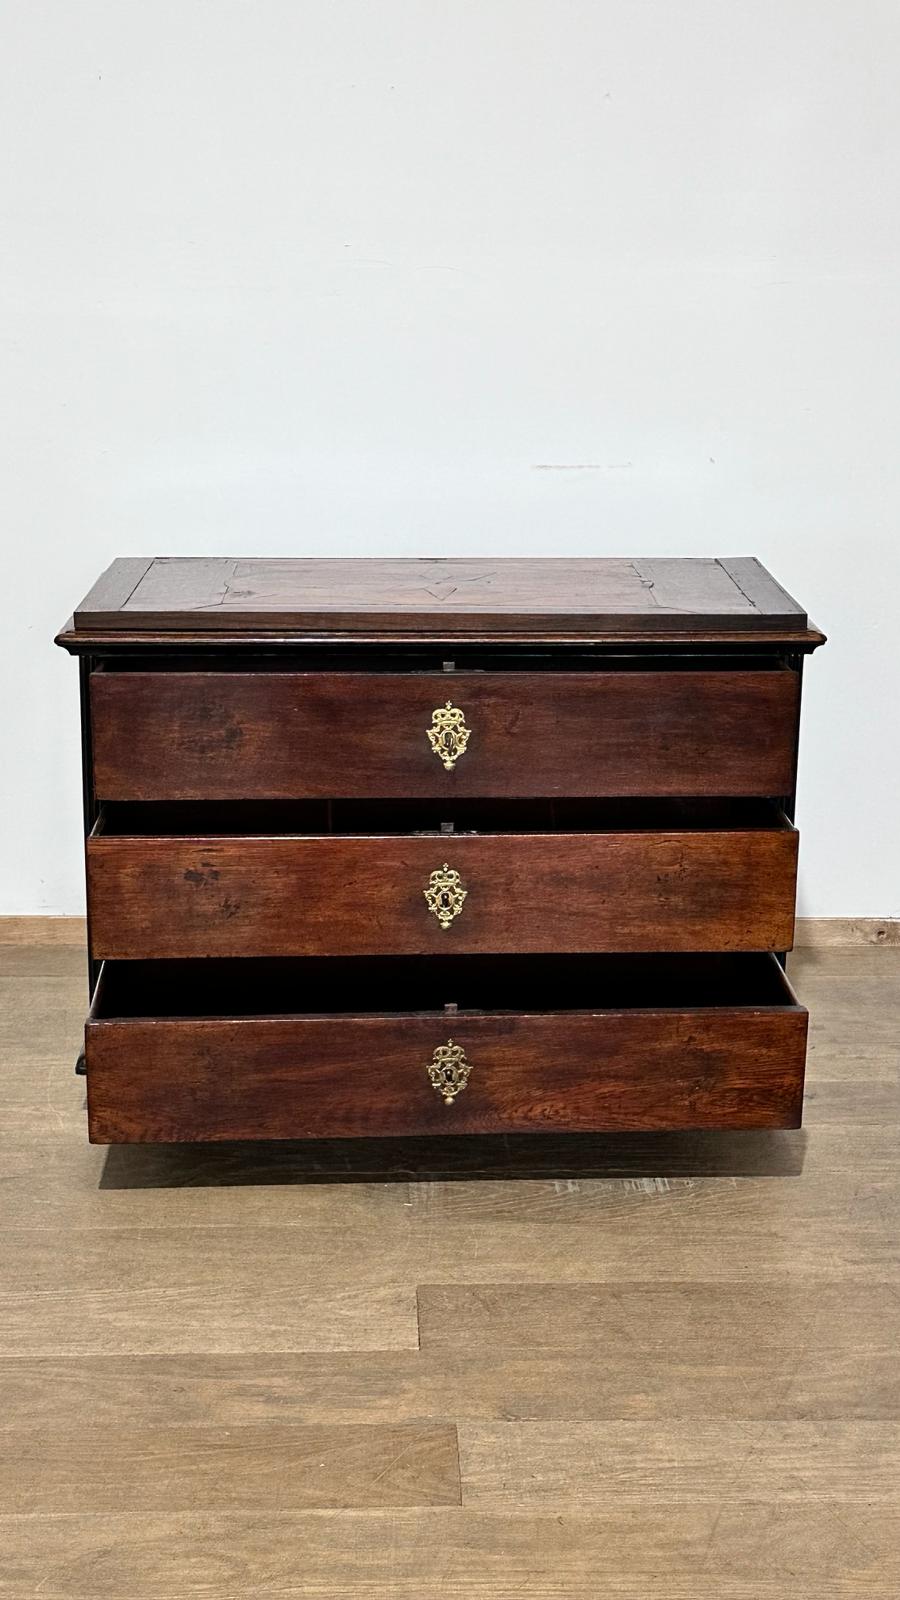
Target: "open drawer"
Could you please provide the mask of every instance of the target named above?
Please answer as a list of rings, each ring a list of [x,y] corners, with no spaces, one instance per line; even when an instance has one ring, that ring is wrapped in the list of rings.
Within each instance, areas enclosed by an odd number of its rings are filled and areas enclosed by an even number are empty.
[[[103,960],[565,952],[782,951],[792,946],[798,834],[777,806],[762,802],[459,802],[276,805],[108,805],[86,847],[92,953]]]
[[[101,1143],[452,1133],[797,1127],[801,1119],[807,1016],[772,955],[398,959],[106,963],[85,1031],[90,1138]]]

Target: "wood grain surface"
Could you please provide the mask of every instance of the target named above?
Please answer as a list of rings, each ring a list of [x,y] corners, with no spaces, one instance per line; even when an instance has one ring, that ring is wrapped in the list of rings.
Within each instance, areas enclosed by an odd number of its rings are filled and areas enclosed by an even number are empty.
[[[125,800],[204,800],[253,798],[469,796],[782,795],[793,792],[799,676],[792,671],[650,671],[367,673],[339,672],[94,672],[91,682],[94,782],[99,798]],[[434,754],[427,736],[433,713],[450,699],[465,715],[469,741],[450,772]]]
[[[90,1137],[97,1142],[291,1138],[405,1134],[663,1129],[681,1127],[788,1127],[800,1125],[808,1016],[785,995],[781,1006],[660,1009],[552,1014],[352,1016],[91,1020],[85,1033]],[[464,1049],[470,1074],[466,1088],[448,1105],[427,1076],[436,1049],[450,1042]]]
[[[265,956],[611,951],[784,951],[792,946],[798,834],[788,827],[704,831],[384,836],[150,836],[103,834],[91,837],[87,850],[89,920],[93,955],[106,959]],[[431,873],[447,865],[459,874],[466,897],[461,913],[444,929],[424,899]]]
[[[214,1428],[206,1419],[198,1425],[135,1427],[112,1439],[106,1429],[83,1429],[77,1447],[71,1437],[45,1449],[38,1471],[29,1459],[0,1458],[0,1504],[22,1513],[64,1514],[80,1509],[87,1485],[97,1511],[178,1512],[188,1498],[196,1511],[264,1512],[274,1504],[284,1510],[348,1505],[374,1508],[460,1504],[460,1483],[456,1428],[452,1424],[332,1423],[301,1424],[276,1421]]]
[[[754,558],[457,558],[155,558],[146,563],[133,558],[115,561],[74,613],[75,630],[130,628],[137,631],[184,627],[213,632],[224,627],[363,630],[375,624],[386,632],[411,626],[435,634],[448,627],[462,633],[487,626],[510,635],[539,623],[546,631],[608,629],[647,634],[673,628],[684,634],[725,627],[737,633],[776,627],[804,628],[807,614]]]
[[[11,1600],[264,1600],[548,1600],[786,1600],[893,1600],[900,1587],[900,1305],[896,1291],[900,1204],[900,952],[895,948],[802,951],[791,960],[791,978],[815,1017],[803,1131],[483,1140],[390,1139],[385,1142],[99,1149],[83,1140],[83,1082],[71,1073],[84,1004],[82,951],[0,948],[0,1039],[6,1064],[0,1120],[0,1591]]]

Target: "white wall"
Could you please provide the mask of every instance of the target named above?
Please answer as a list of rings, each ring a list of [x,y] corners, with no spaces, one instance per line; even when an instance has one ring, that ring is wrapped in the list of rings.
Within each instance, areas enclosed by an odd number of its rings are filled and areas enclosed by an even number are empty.
[[[386,553],[759,554],[832,637],[808,669],[799,815],[804,837],[801,911],[816,915],[900,915],[898,668],[900,333],[900,10],[886,0],[413,0],[5,0],[0,55],[0,310],[5,621],[0,912],[76,912],[82,905],[76,670],[50,637],[114,554]]]

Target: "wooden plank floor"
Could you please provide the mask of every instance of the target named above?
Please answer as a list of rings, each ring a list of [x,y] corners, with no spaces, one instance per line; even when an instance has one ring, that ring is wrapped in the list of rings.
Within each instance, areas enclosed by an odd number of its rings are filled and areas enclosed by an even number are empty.
[[[806,1128],[795,1133],[441,1144],[414,1140],[371,1147],[90,1148],[85,1139],[82,1081],[72,1075],[85,998],[79,950],[0,947],[0,1134],[0,1598],[49,1600],[514,1600],[897,1600],[900,1581],[900,948],[803,950],[790,971],[813,1016]]]

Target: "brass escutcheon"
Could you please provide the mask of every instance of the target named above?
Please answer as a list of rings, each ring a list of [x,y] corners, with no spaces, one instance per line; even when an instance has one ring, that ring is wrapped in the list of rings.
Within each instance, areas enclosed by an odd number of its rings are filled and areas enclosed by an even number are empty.
[[[441,759],[446,770],[451,771],[455,763],[465,752],[472,731],[466,726],[464,712],[455,707],[449,699],[444,707],[435,709],[432,713],[432,725],[426,731],[432,751]]]
[[[464,1049],[448,1038],[447,1044],[439,1046],[434,1050],[432,1063],[427,1069],[430,1080],[435,1090],[441,1094],[446,1105],[450,1105],[459,1093],[466,1087],[472,1067],[467,1062]]]
[[[423,891],[429,910],[436,916],[442,928],[447,929],[454,918],[460,914],[468,892],[462,885],[459,873],[445,862],[442,867],[431,872],[428,885]]]

